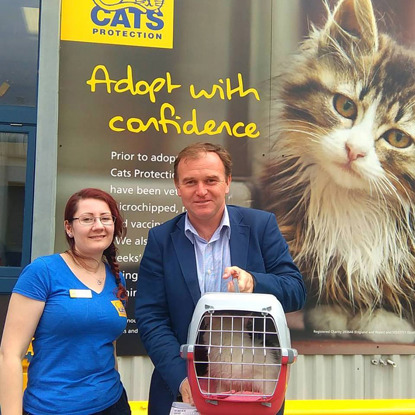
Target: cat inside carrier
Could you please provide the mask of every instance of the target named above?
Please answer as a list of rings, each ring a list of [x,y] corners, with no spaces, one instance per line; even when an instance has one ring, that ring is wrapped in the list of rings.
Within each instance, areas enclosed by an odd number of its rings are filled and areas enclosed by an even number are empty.
[[[195,309],[188,333],[188,344],[181,346],[181,356],[187,360],[188,377],[193,397],[197,409],[202,415],[216,414],[226,414],[251,415],[257,411],[263,414],[276,414],[281,407],[284,400],[289,374],[289,365],[296,361],[297,351],[291,348],[289,331],[287,326],[284,312],[280,303],[273,295],[244,293],[207,293],[202,296]]]

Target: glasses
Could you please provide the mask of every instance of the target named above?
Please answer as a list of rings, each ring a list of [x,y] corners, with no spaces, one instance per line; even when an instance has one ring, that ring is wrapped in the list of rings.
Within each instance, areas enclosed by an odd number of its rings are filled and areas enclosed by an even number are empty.
[[[107,215],[99,216],[95,217],[91,215],[79,215],[81,216],[72,218],[72,222],[74,220],[79,220],[79,223],[84,226],[90,226],[94,224],[96,219],[100,220],[101,224],[105,226],[110,226],[114,224],[116,219],[116,217],[111,215]]]

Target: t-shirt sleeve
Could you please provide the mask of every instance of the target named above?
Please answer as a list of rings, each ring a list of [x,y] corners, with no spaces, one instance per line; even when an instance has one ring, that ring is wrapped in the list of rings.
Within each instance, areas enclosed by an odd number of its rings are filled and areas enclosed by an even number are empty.
[[[43,258],[38,258],[24,268],[18,279],[12,292],[17,293],[35,300],[46,301],[48,296],[50,285],[50,279],[49,270],[46,263]]]

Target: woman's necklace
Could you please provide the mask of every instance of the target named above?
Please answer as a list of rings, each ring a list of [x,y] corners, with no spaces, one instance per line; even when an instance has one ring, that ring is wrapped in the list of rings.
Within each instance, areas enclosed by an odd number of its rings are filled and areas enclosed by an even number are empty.
[[[98,285],[101,286],[103,282],[103,279],[102,278],[98,278],[94,276],[94,277],[96,280]]]
[[[67,251],[72,260],[76,267],[78,267],[80,270],[88,275],[91,275],[96,281],[98,286],[102,285],[105,278],[105,271],[103,273],[102,270],[103,269],[105,270],[105,266],[103,262],[99,262],[96,266],[96,267],[89,266],[89,265],[85,263],[84,265],[77,260],[72,253],[73,252]],[[98,272],[99,273],[103,274],[99,277],[97,277]]]
[[[87,273],[87,274],[92,276],[96,281],[99,286],[101,286],[105,277],[105,274],[102,275],[103,262],[100,262],[95,269],[90,268],[92,269],[91,270],[83,266],[80,267]],[[96,276],[99,274],[101,274],[101,276]]]

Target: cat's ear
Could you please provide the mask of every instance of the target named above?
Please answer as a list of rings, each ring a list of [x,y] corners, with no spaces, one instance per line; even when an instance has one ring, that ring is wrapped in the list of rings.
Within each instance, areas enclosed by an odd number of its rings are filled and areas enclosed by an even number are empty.
[[[328,21],[325,30],[329,37],[343,46],[357,46],[361,53],[372,53],[378,50],[378,33],[376,21],[372,5],[371,0],[340,0]]]

